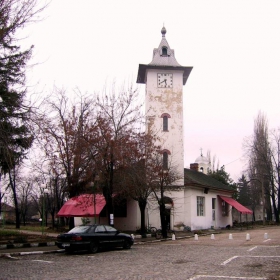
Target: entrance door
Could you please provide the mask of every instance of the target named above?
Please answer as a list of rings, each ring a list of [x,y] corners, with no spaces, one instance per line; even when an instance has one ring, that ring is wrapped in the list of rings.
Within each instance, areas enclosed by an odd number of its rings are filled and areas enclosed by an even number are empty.
[[[171,226],[171,218],[170,220],[171,214],[171,209],[165,209],[165,218],[167,226],[167,230],[170,230]]]

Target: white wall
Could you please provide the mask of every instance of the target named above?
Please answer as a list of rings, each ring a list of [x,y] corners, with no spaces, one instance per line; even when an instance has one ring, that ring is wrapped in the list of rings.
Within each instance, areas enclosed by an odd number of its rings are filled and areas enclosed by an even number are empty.
[[[147,123],[146,128],[147,132],[151,131],[157,134],[162,150],[165,149],[169,150],[171,154],[168,159],[171,160],[171,166],[176,167],[176,168],[182,179],[176,183],[183,186],[184,160],[183,129],[183,88],[182,81],[183,83],[182,71],[163,70],[157,69],[149,69],[147,72],[146,93],[145,104],[147,119]],[[157,73],[173,73],[173,88],[158,88],[157,81]],[[168,132],[163,132],[163,120],[161,116],[163,113],[167,113],[172,117],[168,119]]]
[[[217,195],[226,195],[219,192],[209,190],[207,194],[204,193],[204,189],[200,188],[186,188],[179,191],[170,192],[166,192],[165,195],[173,199],[174,205],[171,211],[171,229],[177,230],[179,228],[173,227],[180,223],[184,223],[184,225],[191,227],[191,231],[192,230],[208,229],[212,227],[217,228],[225,227],[230,224],[232,226],[232,214],[231,216],[232,209],[230,205],[228,205],[228,216],[222,216],[222,201]],[[159,208],[156,201],[151,196],[149,200],[148,208],[149,216],[149,221],[151,225],[160,228],[160,219]],[[197,196],[201,196],[205,198],[205,210],[204,216],[197,216]],[[212,216],[212,198],[216,198],[215,221],[213,221]]]
[[[136,231],[137,228],[140,228],[141,221],[140,218],[140,210],[137,201],[131,199],[127,201],[127,217],[123,218],[122,217],[116,218],[115,217],[114,226],[118,229],[124,231]]]

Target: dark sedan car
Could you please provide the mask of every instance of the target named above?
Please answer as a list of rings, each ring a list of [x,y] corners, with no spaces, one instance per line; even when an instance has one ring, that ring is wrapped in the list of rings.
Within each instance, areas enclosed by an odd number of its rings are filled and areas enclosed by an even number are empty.
[[[125,249],[130,249],[134,242],[134,241],[131,235],[119,232],[118,230],[111,226],[107,225],[86,225],[82,226],[78,226],[66,233],[58,235],[57,238],[56,244],[59,248],[64,249],[68,252],[82,250],[87,250],[92,253],[96,253],[99,248],[121,247]]]

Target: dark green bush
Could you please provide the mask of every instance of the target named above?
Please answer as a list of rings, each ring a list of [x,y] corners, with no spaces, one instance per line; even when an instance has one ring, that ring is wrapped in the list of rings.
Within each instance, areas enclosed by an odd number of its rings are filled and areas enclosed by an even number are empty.
[[[14,243],[27,243],[27,237],[23,235],[20,235],[14,238]]]
[[[18,231],[12,230],[1,230],[0,228],[0,237],[3,236],[3,237],[12,236],[17,236],[22,234]]]

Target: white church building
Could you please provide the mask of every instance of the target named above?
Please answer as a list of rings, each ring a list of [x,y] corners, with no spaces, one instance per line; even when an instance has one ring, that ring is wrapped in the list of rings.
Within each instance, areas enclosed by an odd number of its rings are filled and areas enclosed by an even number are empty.
[[[231,198],[234,191],[228,186],[223,184],[211,177],[206,175],[210,167],[208,160],[201,154],[189,168],[184,168],[184,147],[183,114],[184,110],[183,105],[183,86],[185,85],[192,70],[192,67],[181,66],[176,60],[174,50],[171,49],[166,39],[166,30],[164,26],[161,31],[162,38],[158,47],[153,50],[153,54],[152,61],[148,64],[139,64],[137,83],[144,84],[146,88],[145,92],[146,128],[147,133],[152,132],[156,132],[160,139],[160,143],[162,150],[163,164],[171,162],[176,167],[181,179],[175,183],[180,187],[173,191],[165,191],[165,196],[169,198],[166,204],[168,224],[172,230],[181,230],[183,225],[195,230],[213,228],[222,228],[232,224],[232,206],[242,213],[251,213],[251,211],[238,203],[238,202]],[[134,230],[140,227],[140,211],[137,202],[133,200],[127,200],[127,215],[124,217],[115,217],[114,222],[115,227],[121,230]],[[146,225],[160,228],[160,220],[159,205],[151,198],[148,202],[146,210]],[[107,218],[99,217],[99,222],[107,223]]]
[[[158,48],[154,48],[152,61],[146,65],[140,64],[139,66],[137,82],[146,85],[145,101],[147,121],[147,132],[152,131],[158,133],[163,156],[163,163],[166,158],[172,160],[172,164],[178,168],[178,173],[181,174],[182,182],[176,182],[176,186],[183,186],[178,190],[164,193],[170,198],[171,204],[166,206],[169,210],[170,216],[167,217],[170,228],[176,230],[181,224],[189,227],[193,230],[214,227],[224,227],[232,224],[231,206],[222,197],[232,198],[233,190],[227,186],[206,175],[210,167],[207,159],[201,155],[194,164],[191,164],[190,169],[184,168],[184,147],[183,114],[184,110],[183,105],[183,87],[186,83],[193,68],[182,66],[176,61],[174,50],[171,49],[166,39],[166,29],[163,27],[161,31],[162,37]],[[157,206],[151,199],[147,214],[150,224],[156,227],[160,227],[160,218],[159,211],[155,210]]]

